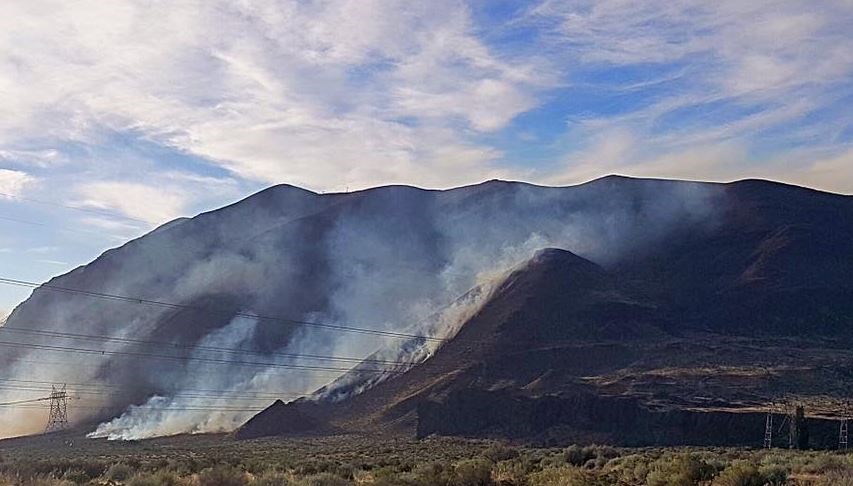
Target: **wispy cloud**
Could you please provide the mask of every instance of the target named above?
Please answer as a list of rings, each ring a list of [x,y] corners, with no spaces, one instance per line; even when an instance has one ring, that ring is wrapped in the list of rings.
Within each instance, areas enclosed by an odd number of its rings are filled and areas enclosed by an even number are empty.
[[[26,187],[31,185],[36,182],[36,178],[25,172],[16,170],[6,169],[0,169],[0,192],[4,194],[6,198],[20,195]]]
[[[717,180],[753,176],[780,179],[838,189],[838,185],[808,171],[819,171],[813,161],[834,153],[830,160],[843,160],[850,147],[851,112],[837,108],[853,96],[850,79],[853,72],[853,37],[849,33],[853,5],[843,1],[820,2],[786,1],[761,2],[678,0],[670,2],[627,2],[621,0],[544,2],[529,10],[527,19],[547,31],[550,45],[562,48],[566,59],[575,59],[580,79],[592,79],[611,90],[614,79],[623,78],[621,87],[632,92],[631,99],[612,97],[606,109],[580,114],[570,114],[564,167],[551,180],[573,181],[611,171],[641,175],[713,179]],[[797,153],[801,164],[789,164],[791,153]]]
[[[342,177],[353,187],[393,181],[448,185],[480,177],[499,153],[466,134],[500,130],[518,114],[537,106],[536,94],[552,78],[535,59],[508,62],[477,38],[467,6],[452,0],[416,4],[396,1],[262,2],[171,2],[167,4],[128,1],[12,5],[1,22],[11,51],[20,54],[3,59],[3,81],[0,133],[8,140],[25,141],[35,136],[95,143],[103,130],[133,130],[160,143],[200,156],[243,177],[268,183],[287,181],[319,188],[335,186]],[[465,161],[452,173],[434,176],[443,158]],[[18,49],[22,39],[29,39],[25,54]]]

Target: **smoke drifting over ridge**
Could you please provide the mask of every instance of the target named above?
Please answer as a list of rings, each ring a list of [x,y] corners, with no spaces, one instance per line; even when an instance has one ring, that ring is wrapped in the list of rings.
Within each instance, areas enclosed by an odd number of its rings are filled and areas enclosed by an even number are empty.
[[[99,424],[95,435],[128,439],[187,432],[228,431],[281,393],[284,400],[327,386],[316,397],[333,399],[362,390],[371,381],[354,383],[349,376],[335,381],[357,362],[321,360],[310,355],[379,359],[401,361],[425,359],[438,343],[413,343],[402,339],[324,329],[291,322],[241,317],[237,313],[442,337],[453,336],[459,324],[483,302],[497,277],[544,247],[562,247],[606,267],[663,242],[674,232],[713,229],[725,200],[720,186],[682,182],[607,178],[580,186],[552,188],[496,181],[447,191],[429,191],[403,186],[383,187],[355,193],[320,195],[289,186],[275,186],[234,205],[187,220],[178,220],[106,254],[92,263],[51,281],[51,285],[187,305],[177,309],[39,289],[9,316],[7,327],[172,343],[176,346],[155,346],[123,341],[93,341],[3,331],[1,341],[135,353],[131,356],[8,347],[0,348],[0,379],[101,385],[111,393],[83,395],[86,387],[74,388],[82,398],[71,401],[72,421]],[[10,435],[35,432],[44,427],[45,409],[0,409],[0,428]],[[14,400],[47,392],[2,390],[2,397]],[[222,348],[250,349],[254,354],[240,354]],[[320,367],[324,370],[292,369],[296,366]],[[174,355],[182,359],[165,359],[151,356]]]

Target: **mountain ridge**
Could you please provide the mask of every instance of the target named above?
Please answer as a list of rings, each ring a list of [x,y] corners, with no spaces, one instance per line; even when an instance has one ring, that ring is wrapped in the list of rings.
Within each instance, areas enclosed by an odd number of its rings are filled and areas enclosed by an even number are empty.
[[[448,190],[428,190],[396,185],[354,193],[322,194],[281,185],[224,207],[165,227],[106,252],[91,263],[49,281],[56,286],[195,307],[181,311],[39,289],[13,311],[7,323],[10,327],[170,342],[194,356],[203,356],[196,346],[243,347],[262,354],[267,361],[279,360],[275,353],[367,357],[377,350],[376,338],[245,317],[254,314],[411,333],[452,331],[491,296],[482,291],[463,305],[447,306],[472,289],[530,259],[539,249],[563,248],[618,277],[620,291],[636,303],[656,303],[667,331],[714,332],[739,336],[744,334],[849,338],[849,263],[852,197],[795,188],[775,182],[701,183],[615,176],[569,187],[545,187],[513,182],[490,182]],[[39,368],[40,379],[56,382],[105,382],[117,386],[116,398],[102,400],[103,412],[92,411],[84,420],[105,420],[119,436],[130,437],[172,420],[145,406],[150,397],[164,395],[175,408],[192,408],[194,401],[179,399],[180,390],[197,388],[198,376],[210,376],[211,370],[191,360],[177,365],[146,358],[72,356],[73,365],[61,369]],[[223,363],[204,387],[246,393],[274,389],[300,393],[321,388],[337,378],[316,373],[275,373]],[[5,366],[0,378],[27,378],[27,361],[51,361],[48,351],[7,350],[0,357]],[[231,429],[237,418],[188,413],[174,420],[175,432],[189,424],[201,430]],[[300,364],[316,366],[318,361],[300,357]],[[48,337],[34,342],[50,345]]]

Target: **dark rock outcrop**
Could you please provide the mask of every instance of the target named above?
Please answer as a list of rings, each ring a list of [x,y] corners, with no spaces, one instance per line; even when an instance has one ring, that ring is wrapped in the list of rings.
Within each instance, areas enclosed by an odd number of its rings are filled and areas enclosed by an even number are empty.
[[[283,435],[302,435],[330,431],[323,427],[320,422],[300,411],[300,402],[286,403],[278,399],[273,404],[257,414],[235,431],[234,436],[240,439],[248,439],[268,436]]]

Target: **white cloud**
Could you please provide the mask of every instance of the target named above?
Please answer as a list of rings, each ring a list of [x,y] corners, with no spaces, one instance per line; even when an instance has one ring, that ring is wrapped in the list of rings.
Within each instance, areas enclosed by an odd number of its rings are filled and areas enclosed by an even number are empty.
[[[685,62],[702,69],[697,72],[696,81],[734,95],[749,93],[766,97],[775,89],[786,89],[805,84],[844,81],[853,66],[853,40],[848,33],[853,6],[845,0],[822,1],[819,9],[811,2],[792,0],[745,2],[738,0],[705,1],[701,0],[678,0],[663,2],[634,2],[622,0],[580,0],[566,1],[548,0],[531,10],[531,17],[542,20],[557,20],[556,32],[571,52],[588,62],[616,65]]]
[[[853,70],[853,38],[849,33],[853,4],[842,1],[821,2],[819,9],[814,3],[792,0],[765,2],[678,0],[667,2],[631,2],[620,0],[545,1],[530,11],[529,19],[551,26],[552,38],[568,58],[579,59],[587,69],[640,68],[654,73],[655,66],[667,66],[651,85],[629,81],[624,88],[658,87],[659,78],[671,88],[648,98],[650,102],[608,114],[573,119],[568,131],[569,149],[563,164],[550,178],[560,181],[584,180],[612,172],[636,175],[722,180],[750,177],[774,178],[836,190],[845,184],[816,176],[820,171],[809,160],[826,156],[835,157],[848,150],[842,137],[831,137],[825,127],[849,125],[849,116],[837,113],[836,105],[849,95],[849,80]],[[793,152],[800,157],[798,164],[791,161]],[[833,165],[832,172],[845,171]]]
[[[0,192],[13,197],[21,195],[26,188],[36,182],[38,180],[26,172],[8,169],[0,169]]]
[[[69,264],[68,262],[56,260],[46,259],[36,259],[35,262],[40,263],[57,266],[68,266]]]
[[[294,182],[320,189],[339,185],[341,175],[354,187],[396,181],[433,183],[437,151],[464,161],[442,185],[479,179],[498,152],[472,142],[469,133],[494,131],[537,104],[535,93],[553,79],[538,60],[504,60],[476,38],[467,6],[452,0],[419,3],[363,0],[225,2],[156,2],[124,0],[111,2],[16,2],[8,6],[0,25],[0,73],[0,136],[9,141],[25,140],[37,133],[43,138],[94,143],[104,132],[133,130],[153,140],[209,159],[247,178],[267,182]]]
[[[12,163],[18,163],[43,168],[54,166],[65,162],[66,160],[62,153],[55,149],[41,149],[39,150],[0,150],[0,159]]]
[[[56,246],[39,246],[37,247],[31,247],[26,249],[26,253],[33,253],[44,254],[56,252],[60,248]]]
[[[178,191],[160,187],[156,187],[135,183],[114,181],[92,182],[82,186],[77,190],[81,198],[77,203],[81,206],[96,209],[113,210],[118,209],[125,215],[154,224],[158,224],[181,216],[185,214],[186,197]]]

